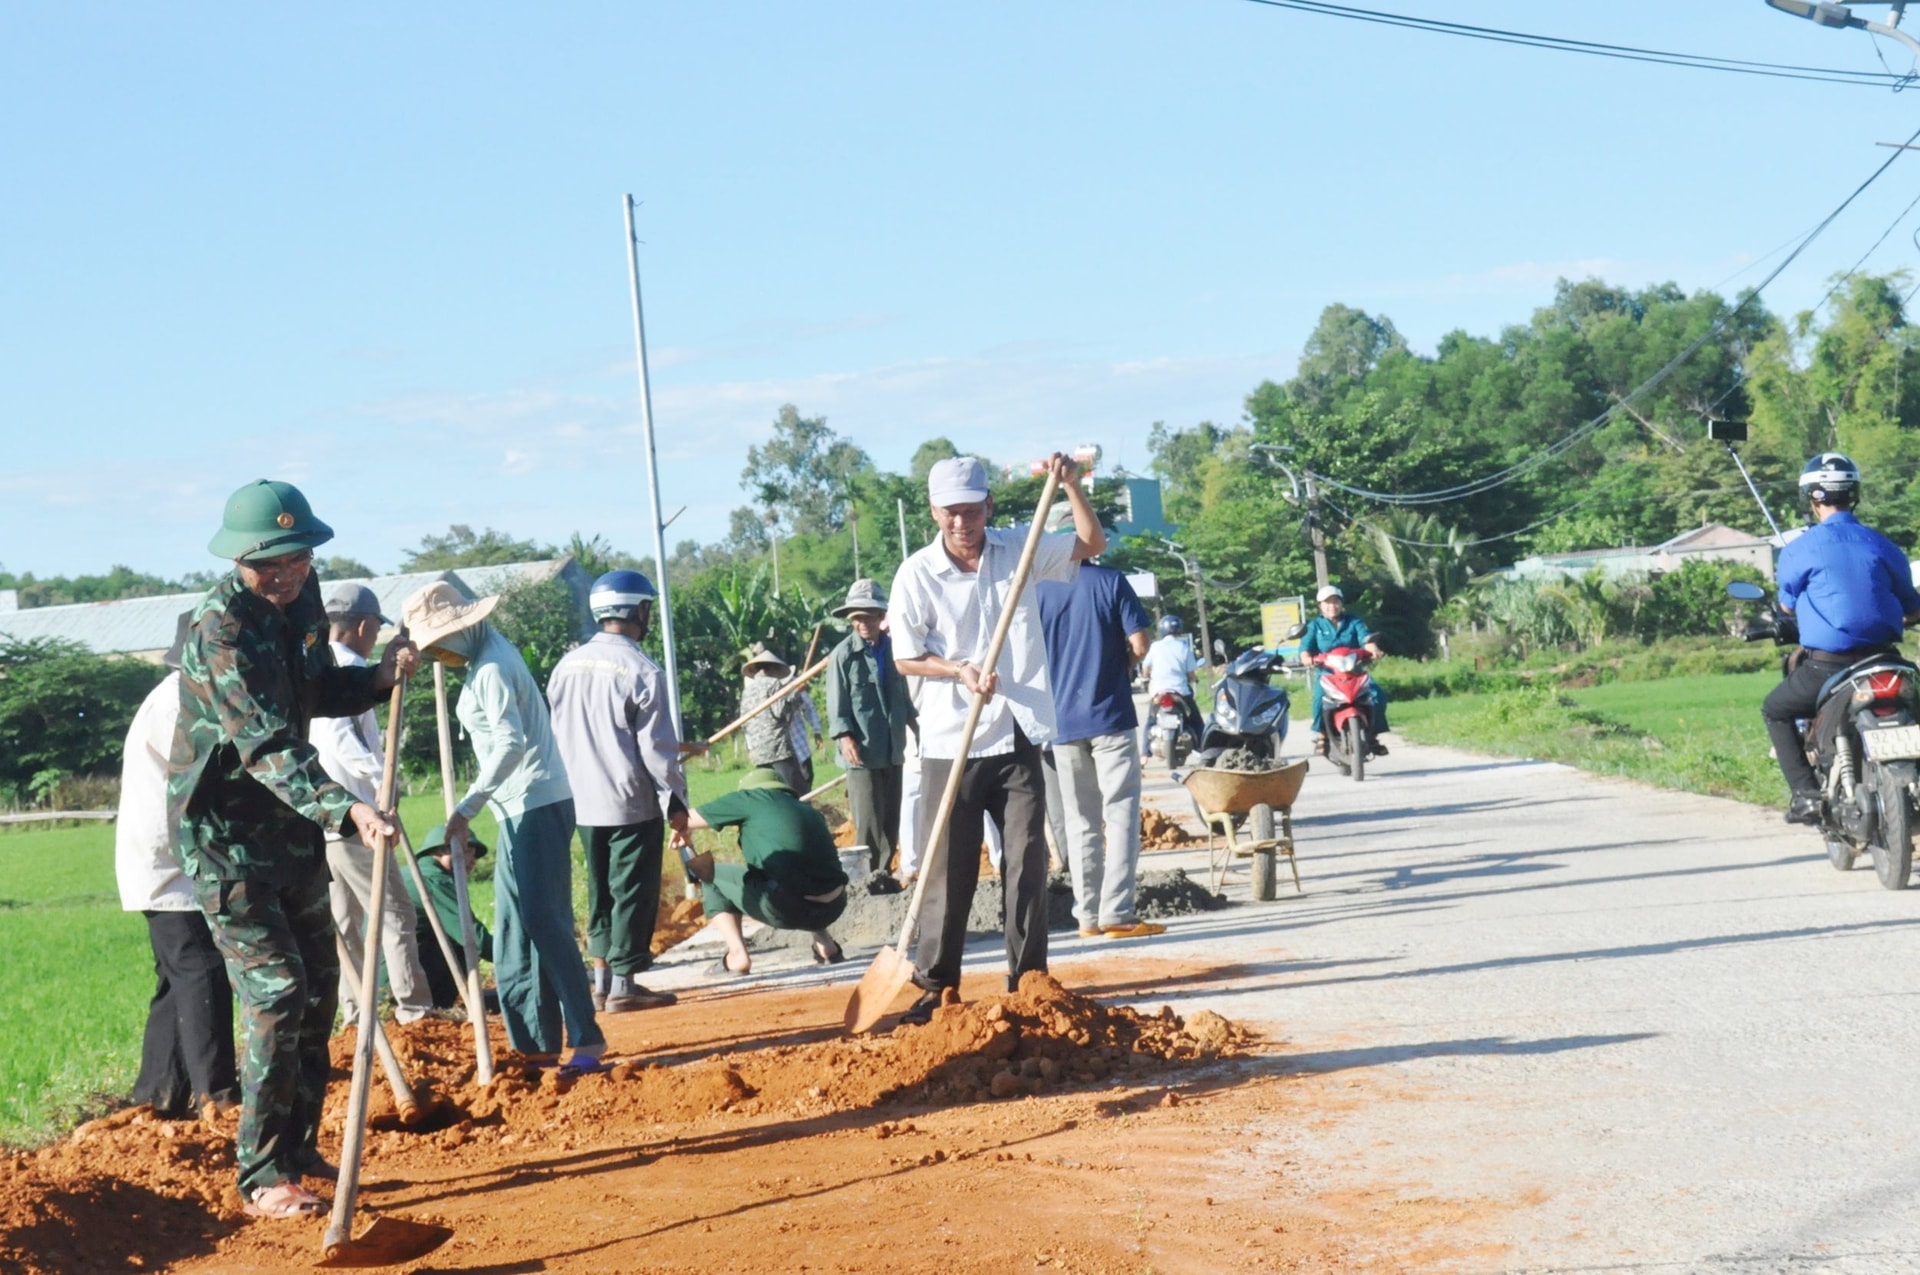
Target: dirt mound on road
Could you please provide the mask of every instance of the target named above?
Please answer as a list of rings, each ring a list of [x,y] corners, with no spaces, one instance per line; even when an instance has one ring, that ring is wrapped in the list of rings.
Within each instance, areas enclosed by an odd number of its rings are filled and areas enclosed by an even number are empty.
[[[1164,850],[1181,849],[1205,843],[1206,838],[1191,833],[1176,819],[1153,807],[1143,806],[1141,813],[1142,850]]]

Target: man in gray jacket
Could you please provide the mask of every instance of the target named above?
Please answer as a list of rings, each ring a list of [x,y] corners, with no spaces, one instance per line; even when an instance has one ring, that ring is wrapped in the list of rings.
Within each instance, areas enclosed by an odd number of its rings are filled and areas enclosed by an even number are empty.
[[[595,1008],[617,1013],[674,1004],[674,995],[645,988],[634,980],[652,964],[651,944],[660,901],[665,822],[684,832],[686,821],[686,784],[662,670],[641,649],[656,594],[651,582],[639,571],[617,570],[602,575],[592,586],[588,602],[602,631],[560,659],[547,685],[555,740],[570,779],[588,869],[589,943]]]

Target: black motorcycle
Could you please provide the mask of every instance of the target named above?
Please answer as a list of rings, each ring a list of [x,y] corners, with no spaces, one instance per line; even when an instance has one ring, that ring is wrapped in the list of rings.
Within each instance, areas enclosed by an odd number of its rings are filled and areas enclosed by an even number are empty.
[[[1881,886],[1894,891],[1908,887],[1912,863],[1915,808],[1920,796],[1920,695],[1915,692],[1920,669],[1890,649],[1867,657],[1835,673],[1821,689],[1814,717],[1803,730],[1808,759],[1822,783],[1821,829],[1832,866],[1846,872],[1863,850],[1870,854]],[[1797,621],[1778,607],[1759,586],[1738,581],[1727,588],[1729,596],[1745,602],[1767,602],[1765,614],[1749,623],[1743,635],[1746,641],[1771,640],[1781,646],[1798,645]]]
[[[1293,671],[1284,658],[1258,647],[1246,650],[1229,662],[1220,681],[1213,688],[1212,713],[1204,724],[1195,759],[1204,767],[1244,770],[1265,770],[1276,766],[1289,723],[1290,695],[1285,687],[1271,685],[1269,678]],[[1216,640],[1217,652],[1224,658],[1225,646]]]

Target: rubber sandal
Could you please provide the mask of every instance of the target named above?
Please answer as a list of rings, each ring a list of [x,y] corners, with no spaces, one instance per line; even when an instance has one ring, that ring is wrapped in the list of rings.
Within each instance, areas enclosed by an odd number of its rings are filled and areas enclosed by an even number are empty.
[[[728,965],[724,956],[709,966],[706,972],[732,978],[741,978],[746,977],[752,973],[751,963],[746,970],[736,970]]]
[[[1147,937],[1165,934],[1167,926],[1147,921],[1137,921],[1129,925],[1105,927],[1102,932],[1104,938],[1112,940]]]
[[[831,946],[830,954],[826,949],[828,945],[817,941],[812,944],[812,951],[815,963],[825,965],[843,963],[846,959],[843,947],[835,941]]]
[[[330,1212],[327,1203],[294,1180],[288,1179],[270,1186],[256,1189],[243,1206],[243,1211],[249,1216],[273,1220],[287,1220],[323,1216]]]

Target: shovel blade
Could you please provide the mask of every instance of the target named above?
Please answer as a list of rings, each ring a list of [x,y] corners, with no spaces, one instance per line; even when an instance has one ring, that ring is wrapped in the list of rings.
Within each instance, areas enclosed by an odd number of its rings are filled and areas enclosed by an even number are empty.
[[[376,1218],[361,1237],[328,1241],[325,1246],[323,1259],[318,1265],[325,1268],[357,1268],[396,1265],[415,1260],[438,1248],[452,1237],[453,1231],[447,1227],[382,1216]]]
[[[856,1034],[868,1031],[889,1012],[901,992],[911,981],[913,966],[894,947],[886,947],[879,952],[849,999],[844,1016],[845,1031]]]

